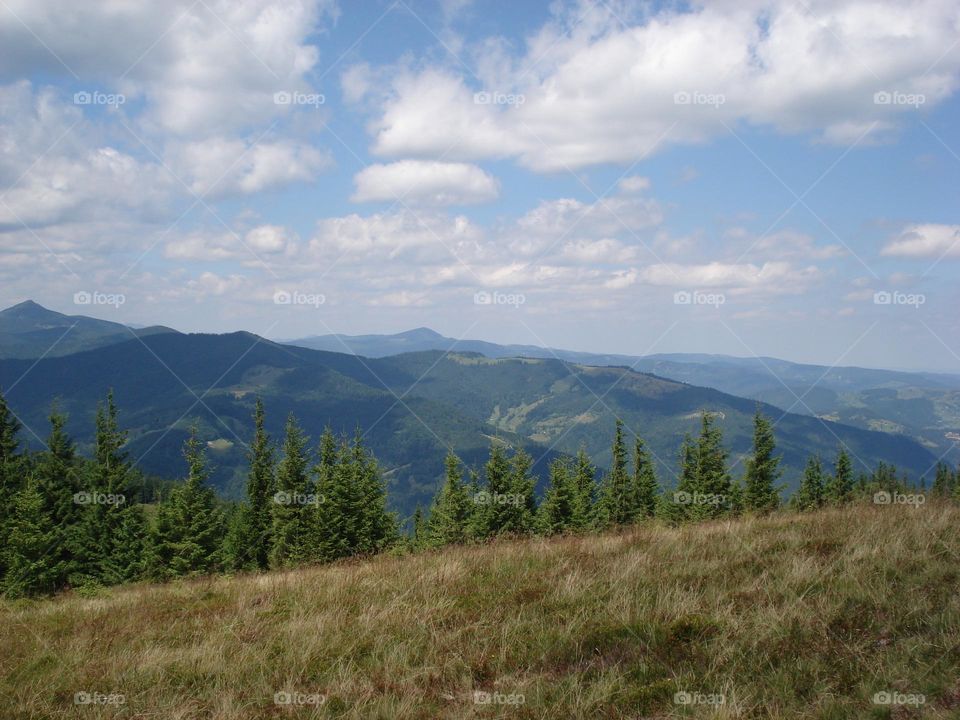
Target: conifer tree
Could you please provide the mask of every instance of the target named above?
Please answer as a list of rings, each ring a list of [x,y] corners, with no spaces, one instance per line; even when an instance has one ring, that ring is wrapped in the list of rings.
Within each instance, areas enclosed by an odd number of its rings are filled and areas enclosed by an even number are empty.
[[[853,486],[853,471],[851,459],[845,448],[841,446],[836,460],[834,472],[826,484],[825,492],[826,500],[832,504],[841,504],[846,502],[851,498]]]
[[[430,512],[425,540],[428,545],[435,547],[455,543],[464,543],[468,537],[468,524],[470,519],[471,503],[467,489],[463,482],[462,469],[459,459],[450,451],[445,458],[445,482],[437,494]]]
[[[55,592],[59,589],[66,573],[61,561],[53,551],[64,542],[64,530],[56,526],[44,507],[45,502],[36,478],[30,477],[24,486],[14,497],[7,541],[7,572],[3,581],[3,592],[10,597],[17,597]]]
[[[558,458],[551,463],[549,471],[549,483],[539,510],[537,525],[539,532],[545,535],[552,535],[565,532],[573,527],[574,519],[577,509],[577,495],[576,478],[574,470],[566,459]]]
[[[353,473],[357,487],[359,518],[358,542],[353,552],[366,554],[378,552],[384,549],[396,540],[397,532],[396,517],[386,509],[386,492],[379,465],[374,457],[365,448],[362,441],[362,435],[358,426],[355,435],[352,456]]]
[[[793,499],[793,504],[796,509],[803,511],[816,510],[824,505],[824,482],[821,462],[819,456],[811,456],[807,462],[801,482],[797,492]]]
[[[510,500],[506,505],[509,520],[504,528],[506,532],[516,534],[525,534],[534,532],[536,524],[537,506],[535,494],[536,479],[532,475],[533,458],[524,450],[520,447],[511,458],[510,469],[510,485],[509,494]]]
[[[412,519],[412,529],[413,533],[412,538],[413,546],[416,548],[427,546],[428,525],[428,521],[424,519],[422,508],[418,504],[415,509]]]
[[[948,464],[941,461],[937,463],[935,477],[931,492],[935,497],[944,498],[951,496],[953,489],[954,475]]]
[[[2,393],[0,393],[0,578],[4,577],[6,570],[6,554],[10,524],[14,516],[14,499],[23,486],[23,459],[18,453],[18,442],[17,438],[20,428],[20,424],[8,406]]]
[[[287,421],[281,459],[276,472],[276,492],[273,497],[271,563],[276,568],[307,562],[313,555],[313,544],[316,538],[314,520],[316,514],[312,507],[317,499],[313,491],[313,484],[308,473],[307,439],[292,413]]]
[[[688,433],[684,438],[679,453],[680,472],[675,490],[663,496],[658,509],[659,516],[668,523],[675,524],[687,519],[691,516],[691,504],[695,495],[699,490],[699,476],[696,445]]]
[[[338,469],[340,458],[337,441],[331,428],[327,425],[321,435],[317,452],[317,462],[313,468],[314,486],[318,502],[314,508],[315,517],[313,546],[318,560],[330,560],[347,554],[346,544],[342,542],[342,548],[338,551],[337,537],[342,536],[343,518],[339,515],[344,511],[345,489],[337,487],[340,476]]]
[[[779,505],[779,497],[775,485],[783,471],[778,467],[781,457],[773,457],[776,447],[772,424],[763,416],[758,406],[754,418],[753,448],[751,456],[747,459],[743,497],[743,503],[746,510],[763,513],[773,510]]]
[[[477,504],[476,524],[481,538],[488,538],[509,531],[511,516],[507,503],[510,499],[512,480],[510,463],[503,449],[498,441],[492,441],[490,455],[484,469],[486,483],[484,489],[476,494],[474,499]]]
[[[689,512],[693,518],[714,518],[726,514],[731,497],[731,481],[726,465],[727,453],[723,445],[722,430],[714,422],[712,414],[704,411],[701,424],[701,433],[696,446],[696,477],[695,486],[702,497],[694,499]]]
[[[265,570],[269,567],[273,520],[272,511],[275,489],[273,448],[264,426],[265,414],[262,400],[258,397],[254,412],[254,437],[248,453],[249,469],[246,492],[246,502],[239,506],[231,522],[231,565],[237,569]]]
[[[635,518],[637,510],[636,504],[637,496],[627,471],[627,452],[623,436],[623,422],[617,418],[615,426],[615,434],[612,449],[612,463],[610,471],[604,479],[598,506],[598,522],[601,527],[629,523]]]
[[[650,518],[654,516],[657,508],[659,489],[653,462],[646,450],[642,439],[638,436],[635,441],[633,481],[634,493],[635,519],[642,518]]]
[[[573,470],[574,504],[571,526],[574,530],[583,531],[591,527],[594,521],[594,508],[596,500],[596,471],[585,450],[581,448],[577,454]]]

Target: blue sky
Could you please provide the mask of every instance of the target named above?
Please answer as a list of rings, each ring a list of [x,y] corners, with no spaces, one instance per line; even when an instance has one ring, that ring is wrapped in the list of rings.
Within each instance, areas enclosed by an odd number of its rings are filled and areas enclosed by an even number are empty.
[[[846,0],[800,4],[774,0],[712,3],[399,1],[263,0],[142,3],[4,0],[0,16],[0,305],[31,298],[59,311],[208,332],[244,329],[278,339],[337,332],[393,332],[425,325],[451,336],[630,354],[685,351],[772,356],[805,362],[960,371],[960,128],[960,5],[940,0],[910,3]]]

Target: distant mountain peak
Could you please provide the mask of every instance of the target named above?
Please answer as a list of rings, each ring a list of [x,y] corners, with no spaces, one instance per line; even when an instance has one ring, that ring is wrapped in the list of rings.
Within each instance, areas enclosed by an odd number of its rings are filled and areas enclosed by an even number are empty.
[[[424,340],[443,339],[444,336],[437,332],[427,327],[420,327],[414,329],[399,333],[398,336],[407,338]]]
[[[27,300],[0,311],[0,315],[12,315],[21,316],[29,314],[32,315],[38,314],[57,315],[60,314],[46,308],[32,300]]]

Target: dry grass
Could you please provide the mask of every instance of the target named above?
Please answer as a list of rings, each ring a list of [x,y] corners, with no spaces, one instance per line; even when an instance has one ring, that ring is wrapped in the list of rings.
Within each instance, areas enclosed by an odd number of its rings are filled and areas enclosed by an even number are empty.
[[[278,717],[417,718],[509,717],[524,718],[618,718],[663,717],[770,718],[960,717],[960,649],[960,508],[928,504],[918,509],[888,505],[677,528],[650,526],[605,536],[507,543],[260,575],[112,589],[95,598],[70,597],[0,605],[0,718],[103,717],[236,720]],[[925,695],[923,706],[877,706],[872,695],[885,690]],[[123,705],[74,705],[76,692],[123,693]],[[276,705],[274,692],[322,693],[323,705]],[[725,695],[722,705],[677,705],[673,695],[682,692]],[[475,704],[475,690],[501,693],[523,704]]]

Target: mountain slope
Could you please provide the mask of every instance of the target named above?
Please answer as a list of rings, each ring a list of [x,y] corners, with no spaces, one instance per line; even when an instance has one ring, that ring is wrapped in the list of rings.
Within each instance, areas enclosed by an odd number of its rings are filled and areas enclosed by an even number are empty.
[[[176,332],[169,328],[158,326],[134,329],[119,323],[96,319],[80,315],[70,316],[49,310],[31,300],[0,311],[0,358],[18,358],[57,357],[129,340],[134,336],[144,337],[155,334]]]
[[[749,448],[754,401],[620,368],[598,368],[548,359],[490,359],[478,354],[414,353],[378,359],[279,345],[246,333],[189,336],[167,332],[61,358],[0,361],[0,382],[14,411],[41,437],[46,433],[46,416],[53,401],[70,414],[68,430],[83,443],[91,442],[95,404],[112,387],[130,433],[129,452],[146,470],[169,477],[183,470],[180,447],[191,423],[199,426],[202,438],[210,443],[216,483],[228,495],[238,495],[244,483],[244,445],[251,436],[251,414],[255,395],[263,396],[268,412],[268,430],[278,438],[287,414],[294,411],[314,440],[326,425],[349,435],[359,425],[386,469],[393,505],[404,513],[429,501],[438,484],[446,448],[451,447],[472,467],[482,465],[491,437],[498,435],[507,443],[525,446],[537,460],[538,475],[558,453],[574,453],[583,444],[599,464],[606,464],[615,416],[623,418],[630,430],[640,433],[660,460],[658,468],[662,483],[672,486],[678,448],[685,432],[697,432],[701,410],[718,413],[735,459]],[[785,459],[787,484],[795,486],[806,455],[815,451],[831,459],[842,440],[868,466],[883,460],[908,469],[915,477],[928,470],[936,458],[911,440],[781,412],[767,405],[765,412],[778,421],[777,434]]]

